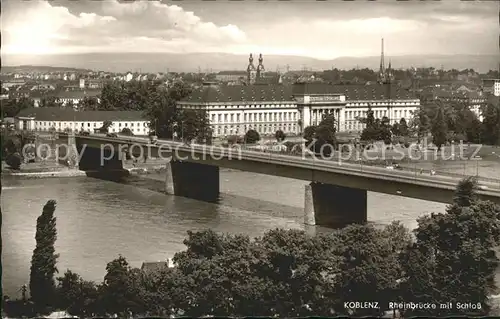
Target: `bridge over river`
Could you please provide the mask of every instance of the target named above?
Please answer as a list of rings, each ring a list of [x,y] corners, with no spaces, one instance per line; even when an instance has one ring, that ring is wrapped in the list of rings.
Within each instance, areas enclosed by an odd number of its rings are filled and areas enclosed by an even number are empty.
[[[455,188],[460,178],[451,176],[418,174],[414,172],[391,170],[382,167],[366,166],[319,159],[255,151],[204,145],[188,145],[181,143],[161,140],[152,145],[148,138],[91,136],[59,134],[59,143],[66,142],[73,157],[79,156],[78,168],[97,177],[120,173],[128,173],[123,168],[123,161],[127,153],[139,158],[146,154],[152,157],[164,157],[167,170],[165,185],[165,192],[169,194],[210,201],[217,201],[219,194],[219,167],[309,181],[305,188],[304,218],[305,224],[337,227],[352,223],[364,223],[367,219],[367,191],[376,192],[450,204],[453,198]],[[500,203],[500,181],[480,181],[479,197]]]

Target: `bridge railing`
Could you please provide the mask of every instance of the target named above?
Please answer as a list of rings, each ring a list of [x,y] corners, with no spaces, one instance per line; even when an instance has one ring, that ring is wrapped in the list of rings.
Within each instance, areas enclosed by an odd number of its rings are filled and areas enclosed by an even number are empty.
[[[437,169],[427,169],[418,167],[419,163],[411,162],[399,164],[397,168],[392,170],[387,169],[386,166],[379,162],[367,160],[348,159],[342,158],[342,163],[358,166],[360,171],[363,171],[363,167],[372,167],[381,169],[382,168],[386,169],[388,173],[395,175],[399,175],[398,172],[407,172],[402,175],[409,177],[409,173],[416,179],[421,176],[432,176],[432,175],[459,179],[470,176],[476,176],[480,182],[484,182],[496,184],[500,187],[500,179],[491,178],[480,175],[480,168],[477,160],[464,161],[464,172],[460,173]],[[238,145],[240,149],[258,154],[265,154],[271,156],[274,154],[298,159],[303,157],[302,152],[281,151],[269,149],[260,149],[243,145]],[[105,134],[91,134],[93,135],[83,137],[100,138],[108,140],[115,140],[118,142],[137,143],[137,142],[149,144],[149,138],[145,137],[123,136],[119,136],[118,138],[106,137]],[[329,161],[320,159],[312,162],[326,164],[330,163],[333,164],[339,162],[338,157]],[[184,144],[170,140],[158,140],[158,144],[167,143],[174,143],[178,145]],[[467,165],[472,161],[476,174],[467,174],[471,167]],[[220,146],[216,148],[227,149],[226,147]],[[194,145],[189,146],[185,144],[188,148],[194,147]],[[199,148],[204,146],[198,145]],[[312,155],[310,158],[313,159]]]
[[[487,177],[480,175],[481,171],[481,167],[479,166],[480,160],[464,160],[459,162],[461,167],[455,167],[453,168],[463,170],[463,173],[452,172],[440,169],[428,169],[419,167],[419,163],[409,161],[405,163],[398,164],[393,170],[407,171],[419,174],[447,176],[459,179],[472,176],[477,177],[478,181],[481,181],[500,184],[500,179]],[[342,158],[340,162],[360,165],[360,167],[365,166],[386,168],[387,164],[382,163],[381,161],[356,159],[350,158]],[[243,149],[265,153],[286,155],[296,157],[303,157],[302,152],[293,153],[287,150],[285,151],[281,151],[269,149],[261,149],[253,147],[248,147],[242,146]],[[332,162],[337,162],[340,160],[336,157],[331,159]],[[475,171],[472,173],[466,173],[471,171]],[[315,155],[308,155],[312,157]],[[386,160],[390,162],[392,160]]]

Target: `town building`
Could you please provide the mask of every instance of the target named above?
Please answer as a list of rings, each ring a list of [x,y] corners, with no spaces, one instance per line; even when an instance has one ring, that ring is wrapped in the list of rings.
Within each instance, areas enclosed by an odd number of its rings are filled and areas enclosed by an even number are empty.
[[[63,104],[61,105],[66,105],[69,103],[71,103],[76,106],[77,105],[86,98],[93,98],[97,99],[98,103],[100,102],[100,97],[101,91],[99,90],[76,90],[74,91],[62,91],[56,94],[55,97]]]
[[[98,104],[100,102],[100,98],[101,90],[82,90],[76,87],[76,88],[65,87],[65,89],[56,93],[50,93],[39,91],[33,93],[29,96],[34,102],[34,107],[39,107],[42,101],[42,99],[46,98],[53,97],[59,102],[63,105],[67,105],[72,103],[73,106],[77,107],[79,103],[83,101],[86,98],[93,98],[97,99]]]
[[[128,82],[132,80],[133,78],[133,74],[130,72],[128,72],[124,77],[124,81]]]
[[[500,96],[500,79],[484,79],[483,82],[483,88],[484,92],[492,93],[495,96]]]
[[[76,111],[69,109],[63,109],[52,107],[46,108],[31,108],[21,110],[15,119],[15,125],[18,130],[41,131],[77,131],[75,132],[86,131],[91,133],[96,129],[101,128],[105,121],[111,121],[113,125],[109,128],[109,132],[119,133],[125,128],[129,128],[134,135],[148,135],[150,131],[149,122],[144,116],[142,111]]]
[[[216,81],[225,82],[230,82],[245,81],[247,77],[247,72],[243,71],[222,71],[215,75],[215,77]]]

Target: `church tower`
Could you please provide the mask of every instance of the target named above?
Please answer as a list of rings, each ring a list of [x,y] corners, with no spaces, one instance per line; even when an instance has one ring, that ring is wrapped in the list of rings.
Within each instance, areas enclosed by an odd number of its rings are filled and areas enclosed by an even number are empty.
[[[257,73],[256,75],[257,79],[261,79],[263,77],[265,70],[263,63],[263,58],[261,53],[259,56],[259,63],[257,67]]]
[[[250,54],[248,67],[247,68],[247,78],[248,84],[254,84],[256,79],[257,74],[257,70],[254,65],[253,62],[253,58],[252,54]]]
[[[385,82],[389,84],[393,82],[394,78],[393,69],[392,71],[391,62],[390,60],[389,63],[388,67],[386,71],[386,80]]]
[[[378,77],[378,81],[381,85],[382,84],[386,82],[386,73],[384,57],[384,40],[382,37],[381,44],[381,55],[379,72]]]

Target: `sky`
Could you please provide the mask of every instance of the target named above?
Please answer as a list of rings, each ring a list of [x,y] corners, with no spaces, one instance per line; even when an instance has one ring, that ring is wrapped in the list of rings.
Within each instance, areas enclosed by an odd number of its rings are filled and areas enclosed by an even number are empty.
[[[409,2],[390,0],[344,2],[340,0],[319,1],[303,0],[279,1],[275,0],[261,1],[252,0],[238,1],[219,0],[210,2],[197,0],[169,1],[79,0],[2,0],[2,54],[49,54],[99,52],[168,52],[172,53],[215,52],[242,54],[257,52],[264,54],[294,55],[305,56],[326,60],[344,56],[375,56],[380,54],[380,38],[384,38],[386,52],[392,55],[452,54],[499,54],[499,17],[500,1],[463,1],[453,0]]]

